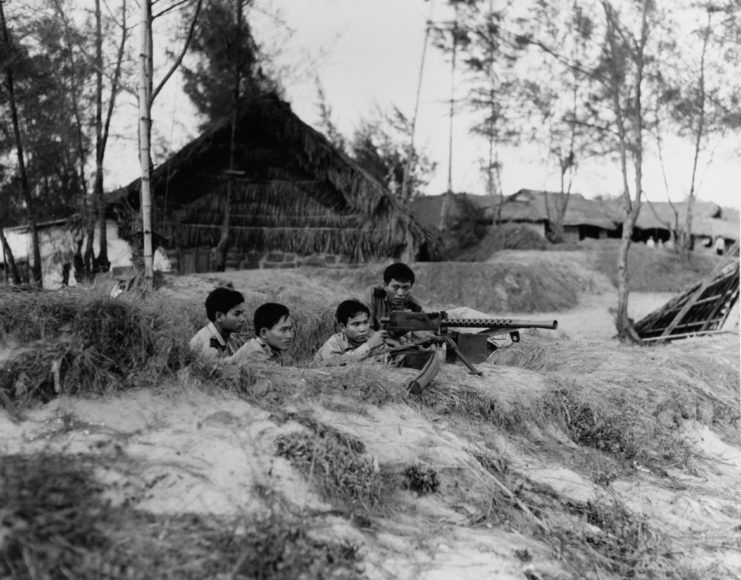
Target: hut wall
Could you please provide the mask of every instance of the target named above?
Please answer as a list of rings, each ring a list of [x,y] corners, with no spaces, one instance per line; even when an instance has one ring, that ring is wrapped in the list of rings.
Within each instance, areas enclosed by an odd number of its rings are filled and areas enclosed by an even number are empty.
[[[541,222],[530,222],[524,221],[522,222],[516,222],[521,226],[526,228],[534,232],[540,236],[540,237],[545,238],[546,236],[546,227],[545,223]]]
[[[225,270],[270,269],[286,269],[306,266],[340,268],[358,267],[359,263],[353,262],[349,256],[328,253],[314,254],[306,256],[301,256],[293,252],[277,250],[262,251],[252,250],[244,252],[240,250],[232,250],[227,254]],[[168,256],[173,266],[173,270],[181,274],[208,272],[216,270],[212,265],[211,247],[199,247],[169,251]]]
[[[580,237],[581,239],[579,226],[564,226],[563,231],[564,238],[564,242],[571,243],[580,241]]]

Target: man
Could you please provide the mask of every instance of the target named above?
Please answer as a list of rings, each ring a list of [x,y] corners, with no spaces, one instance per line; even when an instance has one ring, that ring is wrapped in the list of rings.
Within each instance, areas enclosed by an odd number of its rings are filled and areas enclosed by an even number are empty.
[[[257,308],[253,316],[254,331],[257,336],[246,343],[229,359],[237,364],[249,361],[266,361],[279,362],[281,356],[292,344],[294,337],[293,323],[288,308],[282,304],[272,303],[266,303]]]
[[[245,320],[244,297],[240,292],[228,287],[220,287],[213,290],[208,296],[205,303],[207,317],[210,322],[205,327],[201,328],[191,340],[189,345],[192,350],[211,358],[227,358],[237,350],[234,342],[230,340],[232,334],[241,328]]]
[[[384,285],[371,287],[369,304],[371,312],[370,325],[373,330],[379,330],[381,326],[380,319],[387,318],[392,310],[410,310],[416,312],[422,312],[422,307],[412,295],[412,289],[416,278],[410,267],[402,263],[393,263],[384,270],[383,277]]]
[[[327,365],[338,364],[364,360],[373,355],[382,353],[385,349],[386,331],[373,331],[370,327],[370,311],[368,307],[357,299],[342,301],[336,311],[336,318],[341,330],[329,338],[315,355],[313,362]]]

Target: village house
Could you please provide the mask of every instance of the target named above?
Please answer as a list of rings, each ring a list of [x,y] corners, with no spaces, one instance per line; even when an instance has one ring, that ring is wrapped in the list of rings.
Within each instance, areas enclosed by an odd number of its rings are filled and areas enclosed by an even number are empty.
[[[705,248],[711,248],[713,240],[718,236],[724,238],[727,247],[739,239],[739,214],[737,210],[722,208],[714,203],[698,201],[693,204],[692,237],[692,247],[696,249]],[[684,229],[686,223],[687,203],[652,202],[644,200],[634,228],[633,241],[645,242],[651,237],[656,243],[660,241],[665,243],[672,239],[672,232]]]
[[[151,181],[155,248],[155,269],[172,269],[181,273],[213,271],[217,266],[213,250],[219,242],[226,213],[229,225],[229,241],[225,264],[226,269],[263,268],[287,268],[305,265],[344,267],[372,260],[395,258],[411,260],[428,258],[435,248],[436,238],[383,186],[346,155],[334,148],[322,134],[302,122],[284,101],[268,96],[248,102],[242,109],[235,136],[234,162],[230,170],[229,155],[231,128],[229,120],[213,126],[153,170]],[[138,179],[106,196],[108,252],[114,276],[133,268],[132,254],[141,254],[140,183]],[[66,219],[39,225],[45,288],[62,285],[64,264],[71,264],[81,234]],[[31,237],[28,225],[5,229],[16,260],[23,264],[31,261]],[[96,227],[95,252],[99,247]],[[73,286],[74,275],[67,276]]]
[[[59,219],[37,224],[42,265],[42,283],[44,288],[57,288],[63,285],[73,286],[77,285],[74,269],[74,258],[79,248],[84,248],[86,237],[84,231],[74,219]],[[27,224],[2,229],[22,279],[28,283],[33,253],[31,229]],[[106,223],[106,229],[108,256],[112,269],[126,270],[132,266],[130,244],[119,236],[119,227],[115,220],[109,219]],[[3,282],[10,280],[10,273],[7,266],[8,260],[4,253],[0,251],[0,269]],[[96,254],[99,250],[99,229],[96,225],[93,247]]]
[[[421,197],[413,200],[411,207],[418,220],[429,227],[436,228],[440,227],[444,196],[448,196],[446,211],[446,224],[451,225],[466,217],[462,212],[462,208],[471,207],[475,208],[475,223],[484,226],[491,226],[498,219],[499,223],[517,224],[531,230],[544,239],[551,233],[557,209],[565,198],[559,193],[526,189],[522,189],[501,199],[488,196],[464,194],[448,194]],[[623,218],[622,200],[593,200],[572,192],[569,196],[563,220],[564,242],[576,242],[589,238],[595,239],[620,238]],[[722,208],[714,203],[698,201],[693,205],[692,240],[694,248],[709,248],[717,236],[724,238],[727,247],[739,239],[739,212],[733,209]],[[671,240],[673,230],[685,228],[687,203],[650,202],[644,198],[631,238],[635,242],[645,242],[652,238],[657,243]]]
[[[472,217],[463,214],[464,208],[475,208],[475,220],[478,224],[489,226],[498,221],[502,223],[514,223],[531,230],[544,239],[551,233],[556,216],[556,210],[562,199],[559,193],[522,189],[502,199],[495,197],[466,194],[445,194],[437,196],[427,196],[415,199],[411,206],[415,216],[424,224],[430,227],[439,227],[444,196],[450,197],[446,208],[447,223],[454,226],[458,220]],[[609,202],[585,199],[581,194],[569,194],[563,222],[564,241],[574,242],[587,238],[600,239],[619,236],[619,220],[614,205]]]
[[[175,269],[181,273],[210,271],[216,268],[217,257],[213,250],[219,243],[226,219],[230,238],[224,266],[229,269],[348,265],[376,259],[398,258],[407,260],[424,259],[433,250],[434,238],[388,190],[348,157],[330,144],[323,135],[300,120],[291,110],[289,105],[271,95],[250,101],[242,107],[234,138],[234,164],[229,168],[231,125],[228,119],[216,125],[188,144],[155,169],[151,179],[154,232],[163,240]],[[136,180],[108,196],[109,209],[125,230],[138,223],[140,180]],[[123,235],[138,240],[133,226]]]

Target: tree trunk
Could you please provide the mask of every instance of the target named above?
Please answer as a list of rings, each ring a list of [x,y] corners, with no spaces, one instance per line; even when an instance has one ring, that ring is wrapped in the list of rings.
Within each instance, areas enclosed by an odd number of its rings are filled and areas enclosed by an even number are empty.
[[[6,86],[8,93],[8,99],[11,111],[11,119],[16,147],[22,194],[26,205],[26,211],[32,238],[33,264],[31,271],[33,283],[42,288],[42,269],[39,238],[35,217],[34,206],[27,175],[18,115],[12,66],[12,59],[8,58],[5,74]],[[6,55],[10,55],[12,50],[4,13],[3,1],[0,0],[0,25],[2,29],[3,39],[6,49]]]
[[[103,204],[103,162],[104,156],[103,123],[103,80],[102,27],[101,0],[95,0],[95,16],[96,36],[95,40],[96,80],[95,126],[96,140],[96,163],[93,193],[94,204],[97,209],[97,218],[99,229],[99,246],[98,255],[94,260],[94,272],[106,272],[110,266],[107,255],[107,231],[105,221],[105,208]],[[115,98],[112,93],[111,99]]]
[[[693,211],[697,193],[696,190],[697,168],[701,151],[702,140],[705,130],[706,89],[705,84],[705,64],[711,24],[711,11],[708,7],[707,14],[707,23],[704,31],[700,65],[700,75],[698,80],[699,100],[699,114],[697,130],[696,134],[690,188],[687,202],[684,240],[681,246],[681,255],[684,261],[689,261],[690,253],[692,246],[692,231]]]
[[[21,278],[17,268],[13,254],[1,227],[0,228],[0,242],[2,245],[4,257],[4,261],[6,268],[6,280],[7,278],[7,269],[10,268],[14,284],[19,285],[21,284]]]
[[[623,106],[621,100],[624,82],[615,66],[612,70],[609,84],[619,137],[619,143],[625,212],[622,236],[618,259],[618,303],[616,315],[616,327],[620,341],[640,342],[628,313],[629,280],[628,265],[628,256],[634,225],[640,211],[642,194],[643,128],[643,119],[642,86],[644,71],[644,53],[648,32],[648,0],[643,0],[641,34],[632,59],[636,66],[635,79],[635,93],[627,110]],[[607,40],[611,57],[617,61],[620,57],[618,46],[618,38],[620,34],[614,11],[608,0],[602,0],[607,26]],[[634,199],[631,200],[628,165],[628,151],[632,153],[634,176]],[[635,125],[634,133],[631,137],[628,131],[626,115],[631,115]]]
[[[101,126],[100,135],[100,140],[97,140],[98,133],[96,129],[96,174],[94,188],[94,194],[98,200],[98,212],[99,238],[100,244],[98,257],[96,259],[98,271],[108,271],[110,267],[110,262],[108,258],[107,248],[106,207],[104,196],[104,183],[103,166],[112,117],[118,92],[123,60],[125,53],[126,41],[128,37],[127,16],[127,1],[123,0],[121,16],[121,37],[118,49],[105,120]],[[102,56],[102,30],[98,36],[100,44],[98,45],[99,53],[97,57],[100,71],[105,67]],[[102,100],[103,87],[101,75],[98,87]],[[100,24],[98,24],[95,31],[100,30]],[[99,0],[95,0],[98,4],[97,11],[99,12]]]
[[[143,241],[144,275],[146,287],[152,290],[153,284],[152,218],[151,211],[151,157],[150,152],[153,61],[152,56],[152,11],[151,0],[141,0],[141,19],[140,23],[141,43],[140,63],[139,108],[140,120],[139,125],[140,163],[142,175],[141,180],[141,209]]]
[[[240,88],[241,82],[239,44],[237,44],[237,52],[234,65],[234,80],[232,100],[232,109],[230,132],[229,157],[229,174],[226,188],[220,238],[214,251],[219,271],[223,271],[226,266],[226,260],[229,247],[231,212],[231,202],[233,195],[233,186],[236,140],[236,133],[239,116]],[[235,0],[235,11],[236,29],[241,31],[242,23],[242,13],[243,9],[242,0]]]

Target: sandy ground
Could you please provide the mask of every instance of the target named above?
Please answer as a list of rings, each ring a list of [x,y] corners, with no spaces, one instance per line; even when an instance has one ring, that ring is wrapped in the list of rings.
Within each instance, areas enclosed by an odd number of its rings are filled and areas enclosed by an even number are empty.
[[[546,544],[507,528],[471,524],[470,498],[496,487],[496,483],[471,454],[478,448],[485,449],[480,433],[466,431],[445,417],[403,404],[352,410],[340,405],[315,407],[315,418],[360,438],[379,465],[391,471],[419,461],[435,467],[443,481],[442,497],[417,497],[410,492],[400,492],[400,511],[377,522],[374,533],[361,531],[336,515],[302,476],[274,452],[276,437],[302,427],[292,422],[277,424],[267,412],[233,396],[207,394],[183,379],[154,391],[138,391],[96,399],[62,397],[28,412],[23,421],[15,421],[0,410],[0,454],[49,452],[102,453],[117,448],[119,460],[101,462],[98,475],[107,485],[110,499],[157,513],[194,512],[228,516],[247,515],[262,508],[252,492],[258,486],[269,486],[301,509],[325,515],[328,534],[362,544],[368,579],[402,578],[411,580],[536,579],[573,577],[552,558]],[[706,425],[687,420],[682,426],[682,436],[704,459],[705,470],[693,474],[677,469],[668,488],[666,479],[639,465],[633,477],[615,480],[607,491],[542,451],[536,453],[517,442],[499,436],[495,444],[512,458],[512,468],[530,481],[550,488],[561,500],[582,504],[612,495],[646,516],[659,528],[687,544],[688,538],[696,543],[694,558],[703,559],[717,571],[716,578],[741,578],[741,449],[724,441]],[[613,294],[599,293],[585,296],[577,309],[556,313],[483,313],[503,317],[559,320],[556,337],[572,340],[610,340],[615,331],[609,310],[615,299]],[[288,296],[298,290],[325,300],[329,290],[294,273],[226,273],[238,288],[250,293],[269,287],[272,295]],[[490,390],[505,380],[520,397],[543,387],[538,373],[503,367],[486,372],[477,385]],[[636,320],[664,304],[672,295],[633,293],[630,299],[630,313]],[[168,291],[199,296],[214,284],[214,277],[204,276],[194,283],[171,287]],[[444,367],[440,380],[454,380],[460,369]],[[722,345],[738,343],[737,322],[735,336]],[[527,549],[527,561],[514,555]]]

